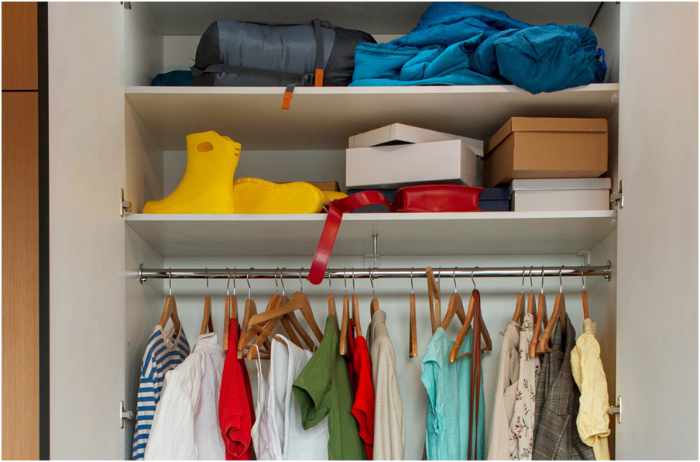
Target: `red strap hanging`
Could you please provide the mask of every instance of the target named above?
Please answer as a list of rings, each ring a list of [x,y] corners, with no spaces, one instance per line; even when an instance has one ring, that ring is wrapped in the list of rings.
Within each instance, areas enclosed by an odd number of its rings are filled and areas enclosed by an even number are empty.
[[[313,284],[318,284],[323,280],[344,213],[363,207],[370,205],[383,205],[390,209],[390,205],[382,193],[378,191],[363,191],[331,202],[328,207],[327,216],[307,278]]]

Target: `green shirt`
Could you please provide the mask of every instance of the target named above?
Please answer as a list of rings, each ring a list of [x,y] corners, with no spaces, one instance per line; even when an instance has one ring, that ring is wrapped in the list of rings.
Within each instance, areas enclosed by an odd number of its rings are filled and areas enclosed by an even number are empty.
[[[363,444],[359,436],[357,424],[351,412],[353,398],[346,364],[339,352],[339,331],[336,316],[327,316],[323,340],[314,354],[296,380],[293,387],[293,395],[300,408],[304,428],[308,429],[316,425],[328,416],[329,439],[328,444],[328,457],[332,460],[345,459],[358,460],[365,459]]]

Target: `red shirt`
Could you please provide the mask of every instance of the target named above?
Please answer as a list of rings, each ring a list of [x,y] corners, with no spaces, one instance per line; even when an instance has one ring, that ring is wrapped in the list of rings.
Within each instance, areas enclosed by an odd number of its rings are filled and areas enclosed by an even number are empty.
[[[229,348],[226,355],[222,376],[219,403],[219,420],[222,437],[224,441],[226,452],[226,460],[254,460],[254,454],[251,437],[251,429],[255,419],[251,387],[248,373],[243,360],[237,357],[237,348],[239,332],[239,326],[237,320],[231,319],[229,323],[229,338],[228,342]]]
[[[373,460],[374,419],[375,399],[372,378],[372,366],[367,342],[364,336],[354,337],[354,324],[351,320],[348,331],[348,371],[352,387],[354,391],[354,400],[352,408],[352,414],[358,424],[360,438],[362,439],[365,449],[365,453],[368,460]]]

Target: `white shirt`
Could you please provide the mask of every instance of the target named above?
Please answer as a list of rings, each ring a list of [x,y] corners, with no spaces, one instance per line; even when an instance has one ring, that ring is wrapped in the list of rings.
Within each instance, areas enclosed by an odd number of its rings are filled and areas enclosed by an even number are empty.
[[[256,456],[258,460],[277,460],[282,459],[282,451],[279,434],[279,431],[268,406],[269,396],[268,384],[263,375],[261,363],[258,358],[256,362],[257,376],[257,400],[255,410],[256,419],[251,429],[251,437]]]
[[[167,373],[165,380],[165,388],[157,408],[145,454],[145,459],[191,459],[221,460],[225,458],[225,447],[221,436],[218,418],[219,391],[224,362],[224,352],[217,342],[216,334],[211,333],[200,336],[193,351],[179,366]]]
[[[307,430],[303,428],[302,420],[298,404],[293,398],[292,389],[295,380],[312,357],[312,352],[300,348],[295,344],[279,334],[278,336],[285,343],[275,340],[272,343],[269,376],[269,385],[267,409],[274,423],[274,427],[278,430],[278,439],[282,454],[282,458],[294,460],[303,459],[328,460],[328,419],[326,418],[319,424]]]
[[[396,375],[396,361],[395,351],[387,330],[385,322],[385,312],[377,311],[372,316],[368,334],[370,349],[375,397],[375,409],[373,455],[374,460],[384,459],[389,460],[403,459],[405,438],[404,431],[403,404]]]

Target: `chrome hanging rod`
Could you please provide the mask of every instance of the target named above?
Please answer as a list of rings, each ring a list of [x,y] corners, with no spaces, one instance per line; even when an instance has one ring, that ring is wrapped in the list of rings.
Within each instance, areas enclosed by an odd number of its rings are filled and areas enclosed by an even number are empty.
[[[611,262],[606,265],[596,266],[587,265],[579,266],[564,265],[560,266],[534,266],[484,267],[434,267],[433,272],[436,277],[445,278],[457,277],[462,278],[489,278],[522,277],[524,272],[533,277],[603,277],[609,280],[612,273]],[[142,265],[134,275],[142,283],[150,279],[226,279],[230,278],[243,279],[304,279],[308,273],[309,268],[250,268],[240,267],[218,268],[144,268]],[[402,278],[419,278],[426,277],[426,269],[421,267],[353,268],[328,268],[325,278],[340,279],[346,278],[367,279]]]

